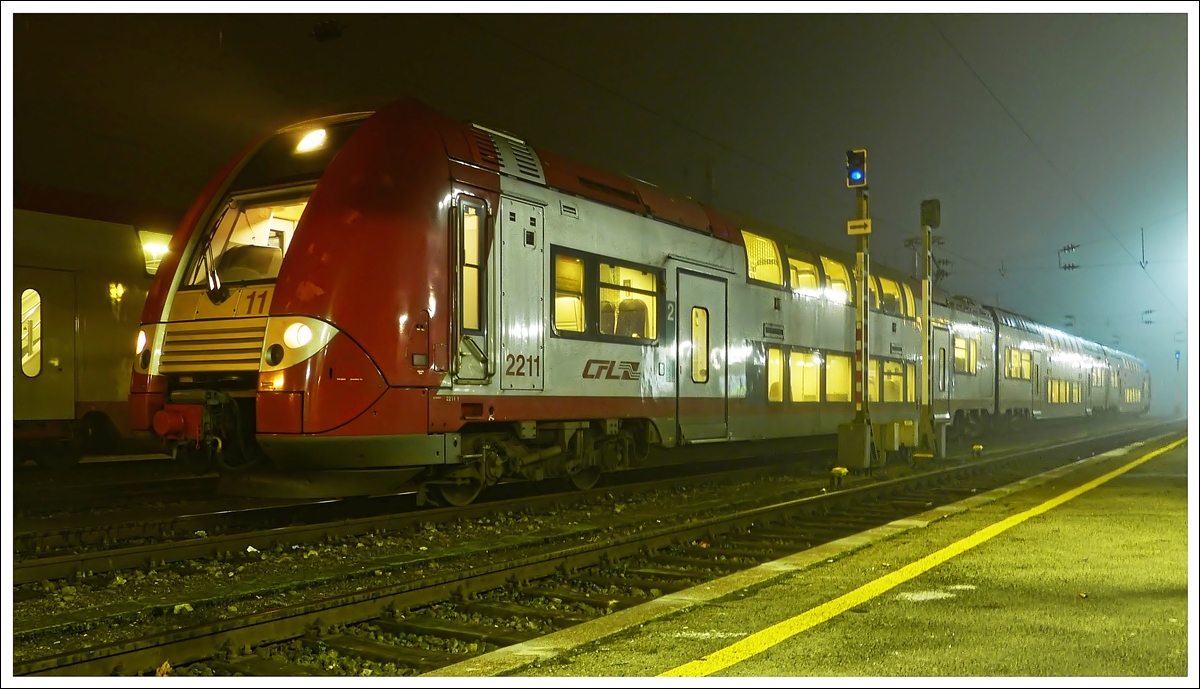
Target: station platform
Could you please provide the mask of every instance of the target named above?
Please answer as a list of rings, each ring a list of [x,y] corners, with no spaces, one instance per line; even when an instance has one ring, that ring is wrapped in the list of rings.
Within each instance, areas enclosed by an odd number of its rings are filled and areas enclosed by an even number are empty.
[[[512,646],[430,673],[439,676],[603,677],[779,677],[783,676],[900,677],[1006,676],[1157,677],[1163,683],[1193,686],[1185,677],[1195,677],[1196,616],[1189,606],[1188,488],[1189,454],[1187,439],[1176,433],[1093,457],[1033,478],[682,591],[522,644]]]

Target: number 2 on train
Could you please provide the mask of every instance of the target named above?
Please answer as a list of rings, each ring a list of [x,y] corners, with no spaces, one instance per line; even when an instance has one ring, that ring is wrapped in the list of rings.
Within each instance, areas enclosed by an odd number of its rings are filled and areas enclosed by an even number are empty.
[[[535,356],[515,355],[509,354],[506,356],[507,366],[505,370],[505,375],[512,376],[525,376],[536,377],[541,375],[540,368],[540,356]]]

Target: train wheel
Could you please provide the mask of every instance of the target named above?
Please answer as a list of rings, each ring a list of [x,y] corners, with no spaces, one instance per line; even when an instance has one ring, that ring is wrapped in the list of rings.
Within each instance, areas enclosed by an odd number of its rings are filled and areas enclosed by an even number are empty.
[[[474,479],[467,479],[460,483],[441,483],[432,485],[444,501],[453,506],[459,507],[468,505],[476,499],[482,490],[483,485],[481,481]]]
[[[594,466],[582,469],[570,475],[570,478],[573,484],[577,489],[585,491],[594,487],[597,483],[601,475],[602,471],[601,467]]]

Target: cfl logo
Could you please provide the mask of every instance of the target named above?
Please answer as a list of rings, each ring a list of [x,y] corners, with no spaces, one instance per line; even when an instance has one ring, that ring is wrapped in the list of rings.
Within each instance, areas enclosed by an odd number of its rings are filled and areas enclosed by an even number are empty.
[[[640,380],[641,375],[639,362],[603,360],[592,359],[587,361],[582,373],[582,379],[629,380]]]

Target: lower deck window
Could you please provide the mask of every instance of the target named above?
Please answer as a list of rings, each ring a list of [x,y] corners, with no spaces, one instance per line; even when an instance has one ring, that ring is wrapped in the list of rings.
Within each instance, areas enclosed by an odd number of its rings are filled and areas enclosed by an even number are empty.
[[[40,374],[42,361],[42,343],[41,302],[40,293],[34,289],[26,289],[22,292],[21,301],[20,341],[21,351],[21,369],[23,374],[28,377],[35,377]]]
[[[789,365],[791,380],[791,402],[820,402],[820,383],[821,361],[820,356],[814,353],[802,352],[791,352],[789,358]]]
[[[852,402],[852,374],[851,357],[844,355],[831,353],[826,355],[826,400],[830,402]]]

